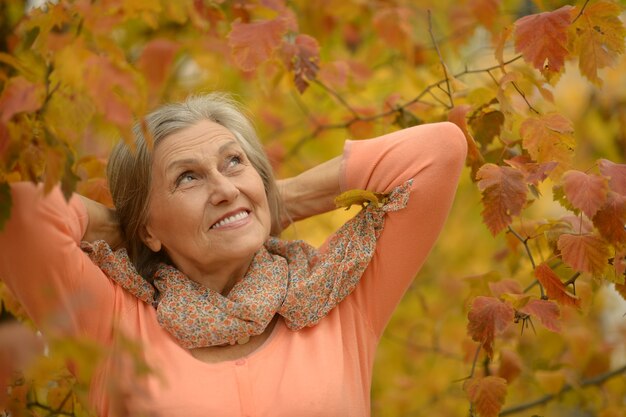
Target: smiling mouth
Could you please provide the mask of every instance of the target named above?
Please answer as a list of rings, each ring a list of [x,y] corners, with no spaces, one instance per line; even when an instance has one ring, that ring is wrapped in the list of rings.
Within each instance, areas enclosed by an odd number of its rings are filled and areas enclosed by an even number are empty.
[[[247,210],[243,210],[239,212],[222,219],[217,222],[210,227],[210,229],[217,229],[223,227],[227,225],[246,218],[249,216],[249,212]]]

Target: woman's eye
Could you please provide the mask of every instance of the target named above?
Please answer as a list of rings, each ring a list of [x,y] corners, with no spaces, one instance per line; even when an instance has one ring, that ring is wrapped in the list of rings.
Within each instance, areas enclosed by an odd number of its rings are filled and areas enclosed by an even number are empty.
[[[229,168],[233,168],[236,167],[242,163],[242,158],[238,155],[233,155],[228,158],[227,165]]]
[[[183,173],[178,177],[176,181],[176,185],[179,185],[190,182],[196,179],[196,177],[194,173],[190,171],[188,171]]]

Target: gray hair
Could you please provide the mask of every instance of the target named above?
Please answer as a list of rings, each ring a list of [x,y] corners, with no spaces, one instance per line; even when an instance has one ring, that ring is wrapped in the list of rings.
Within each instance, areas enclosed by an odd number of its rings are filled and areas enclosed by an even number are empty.
[[[155,269],[159,262],[171,263],[164,250],[154,254],[143,242],[140,233],[147,220],[148,212],[149,193],[151,182],[153,151],[166,137],[207,119],[226,127],[234,136],[263,181],[272,219],[272,233],[277,233],[280,229],[280,221],[282,210],[282,203],[270,163],[250,121],[243,113],[240,107],[229,95],[220,93],[209,94],[189,97],[184,102],[167,104],[160,107],[135,124],[133,130],[135,141],[131,146],[122,140],[115,145],[110,156],[107,168],[108,181],[119,222],[125,237],[128,254],[137,271],[150,282]]]

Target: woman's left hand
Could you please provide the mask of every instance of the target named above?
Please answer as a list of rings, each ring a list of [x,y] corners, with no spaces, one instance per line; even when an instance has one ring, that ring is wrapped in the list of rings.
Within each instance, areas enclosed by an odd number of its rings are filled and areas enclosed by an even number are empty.
[[[117,249],[123,246],[124,241],[122,232],[114,209],[109,208],[95,201],[79,195],[83,202],[87,210],[89,220],[88,225],[82,240],[89,242],[93,242],[97,240],[105,240],[113,250]]]

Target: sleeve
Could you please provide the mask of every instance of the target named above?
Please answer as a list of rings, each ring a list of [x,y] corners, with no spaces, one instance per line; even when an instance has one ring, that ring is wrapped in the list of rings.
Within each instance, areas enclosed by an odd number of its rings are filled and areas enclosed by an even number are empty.
[[[16,183],[11,185],[12,200],[11,217],[0,234],[0,278],[25,309],[27,313],[41,330],[47,333],[92,337],[98,340],[104,340],[110,337],[114,305],[114,286],[80,249],[80,240],[86,230],[88,219],[85,207],[78,196],[73,196],[67,203],[58,186],[45,196],[42,187],[29,183]]]
[[[443,226],[450,209],[467,152],[467,145],[463,134],[457,126],[448,122],[444,122],[413,127],[368,140],[346,142],[342,162],[341,185],[342,191],[353,189],[364,189],[381,192],[387,192],[412,178],[411,194],[406,208],[387,214],[384,228],[378,240],[375,253],[352,297],[358,308],[369,322],[376,336],[380,337],[393,312],[412,280],[423,264]]]

